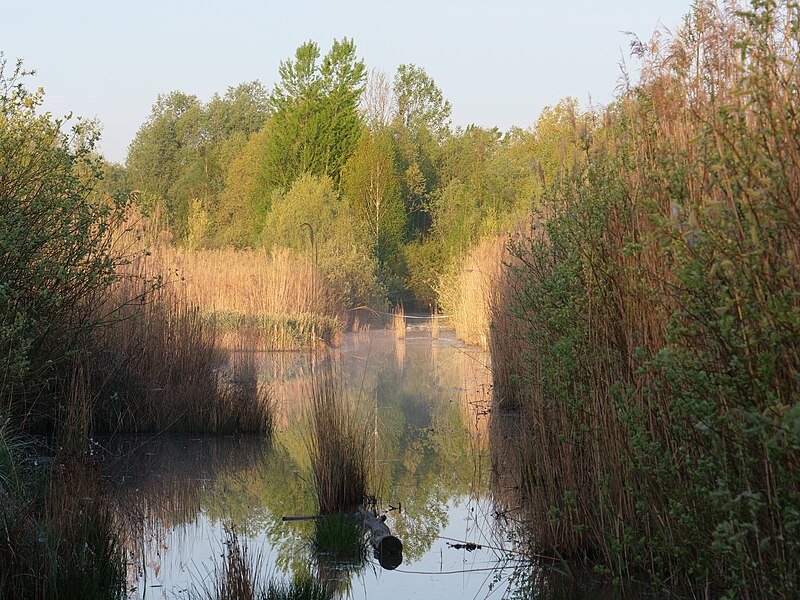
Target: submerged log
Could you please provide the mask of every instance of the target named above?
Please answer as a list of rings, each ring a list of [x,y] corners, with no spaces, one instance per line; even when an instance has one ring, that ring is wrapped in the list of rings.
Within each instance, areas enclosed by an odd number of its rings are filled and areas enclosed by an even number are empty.
[[[385,517],[378,517],[374,510],[368,510],[362,506],[358,508],[358,513],[361,517],[365,531],[370,534],[370,542],[374,549],[375,555],[383,569],[391,570],[397,568],[402,562],[402,542],[396,537],[392,535],[390,530],[385,523]]]

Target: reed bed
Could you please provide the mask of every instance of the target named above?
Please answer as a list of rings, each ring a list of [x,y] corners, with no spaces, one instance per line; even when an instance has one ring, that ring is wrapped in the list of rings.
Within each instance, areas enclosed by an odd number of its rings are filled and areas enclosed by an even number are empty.
[[[388,328],[394,331],[396,339],[405,339],[406,335],[406,322],[404,308],[402,302],[399,302],[392,310]]]
[[[442,276],[437,286],[437,293],[444,312],[449,315],[449,322],[459,338],[471,345],[477,345],[486,350],[489,346],[491,317],[490,313],[491,307],[497,305],[495,297],[503,263],[507,256],[506,245],[509,238],[505,234],[486,239],[453,264],[449,270]]]
[[[600,573],[645,578],[659,586],[682,587],[699,597],[790,598],[800,593],[800,546],[795,515],[800,511],[800,438],[794,425],[800,396],[800,267],[800,145],[800,121],[796,114],[800,75],[797,65],[799,9],[789,2],[739,4],[697,1],[685,26],[670,40],[634,41],[633,49],[643,62],[638,86],[625,90],[613,108],[586,117],[594,126],[583,164],[548,195],[546,205],[526,236],[515,243],[495,301],[491,343],[499,398],[520,407],[520,472],[528,511],[526,519],[534,551],[557,550],[564,556],[591,561]]]
[[[307,441],[318,502],[321,514],[338,513],[354,513],[357,506],[361,504],[368,492],[373,462],[370,455],[373,450],[372,438],[363,418],[350,398],[346,397],[337,383],[332,367],[323,365],[321,372],[317,373],[312,382],[309,417],[311,428]]]
[[[9,463],[5,461],[3,467],[12,466],[13,479],[9,479],[6,473],[0,473],[0,497],[0,597],[5,599],[96,598],[125,598],[126,567],[117,529],[107,510],[98,481],[95,465],[69,456],[60,456],[40,467],[27,460],[29,452],[18,447]],[[6,454],[7,448],[26,444],[0,425],[0,435],[3,445],[0,454]]]
[[[249,336],[253,344],[252,348],[267,351],[287,351],[307,349],[315,350],[330,347],[337,347],[341,344],[342,328],[341,321],[336,317],[306,313],[298,313],[287,315],[277,315],[267,314],[249,315],[245,313],[228,311],[215,311],[207,314],[207,318],[212,322],[221,335],[223,346],[230,347],[240,344],[240,338]]]
[[[150,250],[154,273],[176,282],[178,289],[185,291],[187,302],[211,311],[227,311],[252,315],[314,314],[336,316],[339,310],[331,293],[315,270],[309,257],[285,249],[240,251],[231,249],[209,250],[190,250],[172,246],[160,245]]]
[[[272,405],[267,388],[258,382],[255,368],[249,371],[250,381],[244,383],[241,372],[227,368],[230,349],[222,347],[216,325],[204,316],[199,308],[191,303],[185,292],[168,284],[153,285],[148,257],[143,257],[129,265],[109,294],[109,304],[115,308],[107,325],[96,332],[94,343],[98,355],[95,370],[102,374],[104,399],[95,416],[95,426],[98,430],[114,432],[183,431],[212,433],[235,432],[270,432],[272,424]]]
[[[330,285],[315,269],[309,257],[279,247],[272,250],[191,250],[165,245],[159,245],[151,249],[150,274],[170,283],[189,305],[198,307],[204,316],[220,320],[225,329],[227,340],[231,340],[242,327],[252,327],[261,334],[261,346],[270,350],[293,350],[339,344],[344,316]]]

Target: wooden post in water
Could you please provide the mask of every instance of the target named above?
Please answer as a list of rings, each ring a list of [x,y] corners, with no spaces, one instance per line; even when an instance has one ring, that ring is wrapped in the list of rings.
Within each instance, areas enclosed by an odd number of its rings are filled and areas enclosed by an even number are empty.
[[[402,543],[397,537],[393,536],[382,518],[379,518],[374,510],[369,510],[360,505],[358,511],[362,518],[365,531],[370,532],[370,542],[375,551],[375,555],[382,567],[388,570],[392,570],[398,567],[402,562]]]

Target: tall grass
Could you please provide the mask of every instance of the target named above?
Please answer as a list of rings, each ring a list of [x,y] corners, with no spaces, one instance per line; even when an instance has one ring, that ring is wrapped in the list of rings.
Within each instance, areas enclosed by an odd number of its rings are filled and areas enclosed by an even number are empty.
[[[487,238],[454,263],[443,275],[438,282],[437,289],[440,303],[458,337],[467,343],[488,349],[491,317],[490,313],[491,307],[497,304],[495,296],[503,263],[506,258],[506,244],[509,236],[501,235],[491,238]]]
[[[241,365],[230,364],[230,349],[221,347],[215,324],[204,318],[200,311],[168,284],[152,290],[146,277],[127,277],[114,288],[113,302],[121,306],[110,323],[96,334],[95,340],[104,373],[104,400],[95,419],[97,429],[114,432],[167,431],[217,432],[263,432],[271,429],[271,404],[267,388],[258,382],[255,370],[248,370],[249,381],[244,382]]]
[[[563,555],[591,559],[600,571],[623,576],[646,572],[657,583],[689,587],[698,596],[790,598],[800,593],[800,475],[798,415],[800,358],[800,194],[800,121],[797,117],[800,11],[789,2],[756,2],[740,11],[738,5],[697,1],[684,27],[671,39],[632,44],[643,64],[638,85],[627,89],[607,112],[588,116],[599,123],[587,138],[585,163],[550,193],[547,206],[525,238],[512,246],[513,264],[507,271],[494,309],[498,318],[491,332],[498,392],[521,407],[522,482],[528,502],[531,537],[539,548],[557,548]]]
[[[338,345],[342,329],[343,309],[330,286],[316,270],[310,258],[286,249],[260,250],[190,250],[161,244],[150,248],[149,274],[170,282],[187,304],[197,307],[203,315],[218,320],[225,326],[226,338],[231,338],[245,326],[259,331],[262,346],[269,350],[294,350],[316,345]]]
[[[315,581],[307,577],[290,582],[282,582],[266,574],[261,553],[252,554],[247,543],[240,541],[234,528],[230,527],[226,529],[225,550],[222,561],[215,562],[215,569],[210,584],[205,582],[189,590],[189,597],[195,600],[328,600],[333,596],[326,585]]]
[[[431,339],[438,339],[440,334],[440,320],[439,307],[438,302],[434,301],[431,307],[430,316],[430,323]]]
[[[396,305],[392,310],[388,328],[392,329],[395,333],[395,339],[405,339],[406,335],[406,321],[404,308],[402,302]]]
[[[346,397],[337,383],[332,367],[323,364],[313,380],[310,405],[310,416],[311,430],[307,441],[317,497],[321,513],[353,513],[368,493],[372,463],[370,453],[373,449],[366,421],[358,412],[351,398]]]
[[[94,465],[67,456],[40,467],[25,458],[28,453],[19,447],[27,442],[0,424],[0,469],[0,552],[0,597],[9,599],[92,598],[124,598],[126,567],[117,529],[106,509]]]
[[[142,239],[148,239],[147,222],[132,215],[127,226],[115,245],[115,252],[132,257],[118,267],[116,279],[105,293],[105,302],[99,311],[104,325],[96,329],[92,337],[93,362],[91,371],[101,398],[95,411],[94,426],[96,430],[113,432],[182,431],[214,433],[229,432],[269,432],[272,425],[271,401],[266,387],[258,382],[255,368],[248,371],[249,382],[243,380],[241,366],[231,361],[232,356],[242,357],[254,349],[250,328],[243,328],[235,338],[226,341],[216,322],[197,303],[200,297],[192,293],[177,275],[169,277],[162,254],[170,255],[170,250],[147,251],[142,245]]]

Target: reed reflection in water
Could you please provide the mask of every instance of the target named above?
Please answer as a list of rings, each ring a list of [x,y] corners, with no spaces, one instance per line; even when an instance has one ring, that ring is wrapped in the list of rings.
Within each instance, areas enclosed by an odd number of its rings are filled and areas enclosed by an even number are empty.
[[[259,382],[269,385],[278,407],[272,444],[249,438],[191,438],[123,439],[107,449],[106,473],[121,519],[130,533],[128,547],[132,559],[131,582],[137,588],[132,597],[175,597],[213,572],[214,561],[222,552],[226,526],[232,525],[251,551],[263,554],[262,566],[281,577],[309,575],[331,581],[341,595],[357,598],[375,594],[383,598],[480,596],[492,579],[486,576],[502,557],[506,536],[490,491],[488,428],[491,379],[487,352],[458,343],[446,329],[435,339],[424,328],[410,327],[399,341],[390,330],[345,335],[341,349],[327,356],[304,353],[254,353]],[[324,556],[314,556],[312,523],[282,523],[282,515],[311,515],[318,511],[305,438],[309,430],[307,404],[310,376],[321,367],[320,361],[327,361],[350,398],[363,407],[376,442],[373,459],[378,470],[377,504],[393,534],[403,541],[404,562],[396,572],[383,572],[370,556],[364,565],[340,565]],[[488,550],[472,553],[457,549],[452,540],[468,540],[483,544]],[[412,573],[438,571],[466,574],[425,579]],[[507,585],[501,577],[492,589]]]

